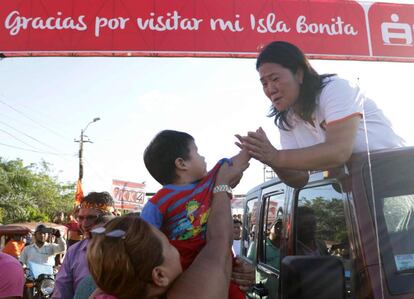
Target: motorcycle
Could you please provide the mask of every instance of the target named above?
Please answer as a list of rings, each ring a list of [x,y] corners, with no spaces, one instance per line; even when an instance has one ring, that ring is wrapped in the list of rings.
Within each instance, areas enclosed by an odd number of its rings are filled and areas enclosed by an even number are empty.
[[[40,264],[32,262],[28,262],[28,268],[24,270],[26,275],[25,294],[25,299],[46,299],[50,298],[53,292],[55,283],[55,275],[54,271],[53,266],[45,264]]]

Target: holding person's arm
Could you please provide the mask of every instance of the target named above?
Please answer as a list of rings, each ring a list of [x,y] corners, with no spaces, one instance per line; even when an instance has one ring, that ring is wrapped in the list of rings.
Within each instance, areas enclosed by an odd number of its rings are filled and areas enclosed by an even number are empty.
[[[231,260],[230,249],[232,241],[232,234],[233,224],[231,214],[231,206],[229,194],[225,191],[226,187],[236,184],[240,179],[242,175],[242,171],[248,167],[247,163],[237,166],[230,166],[226,164],[222,165],[217,175],[215,192],[213,198],[207,228],[207,244],[198,255],[192,264],[176,281],[168,293],[168,298],[194,298],[196,293],[198,298],[212,298],[223,299],[227,298],[231,271]]]
[[[215,186],[207,228],[207,242],[190,266],[183,272],[180,262],[180,256],[176,248],[172,246],[166,236],[160,231],[146,222],[141,217],[127,216],[118,217],[110,221],[104,226],[91,231],[94,235],[88,246],[87,254],[89,269],[98,287],[107,294],[113,295],[119,298],[187,298],[224,299],[228,298],[231,271],[231,256],[230,251],[233,229],[229,194],[226,191],[229,185],[236,185],[248,163],[238,166],[223,164],[216,176]],[[238,275],[233,280],[247,286],[251,272],[243,266],[237,268]]]

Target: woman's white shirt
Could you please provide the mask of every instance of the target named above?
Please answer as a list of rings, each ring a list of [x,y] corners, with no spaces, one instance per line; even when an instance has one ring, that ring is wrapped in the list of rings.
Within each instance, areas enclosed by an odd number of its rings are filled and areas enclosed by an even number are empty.
[[[324,142],[326,138],[326,125],[333,122],[340,121],[358,114],[361,118],[352,152],[361,152],[367,150],[367,140],[370,150],[399,147],[404,146],[405,141],[393,131],[391,123],[377,106],[375,102],[364,95],[356,85],[352,85],[349,81],[342,79],[337,76],[333,76],[325,79],[325,85],[320,94],[317,98],[315,110],[312,117],[315,127],[309,123],[304,121],[290,109],[287,119],[292,128],[288,131],[280,130],[280,141],[283,149],[293,149],[307,147]],[[365,132],[365,125],[367,129],[367,138]]]

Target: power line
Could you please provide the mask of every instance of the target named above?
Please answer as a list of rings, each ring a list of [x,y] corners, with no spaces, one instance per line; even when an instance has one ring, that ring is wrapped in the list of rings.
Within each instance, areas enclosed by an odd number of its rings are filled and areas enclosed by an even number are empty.
[[[34,137],[11,126],[4,122],[0,121],[0,123],[16,131],[21,134],[22,134],[31,139],[41,144],[58,152],[59,152],[59,149],[58,149],[43,142]],[[63,152],[62,154],[64,154]]]
[[[59,137],[62,138],[67,141],[67,138],[62,135],[59,133],[53,130],[48,127],[47,127],[40,123],[28,116],[24,113],[15,108],[7,103],[1,100],[0,99],[0,103],[1,103],[6,106],[18,113],[22,115],[33,122],[45,129],[49,131]]]
[[[20,102],[20,103],[17,104],[22,108],[24,108],[24,111],[28,111],[31,115],[35,115],[38,116],[37,119],[46,119],[51,120],[54,122],[58,122],[60,119],[56,117],[52,112],[52,114],[44,113],[46,112],[42,109],[40,109],[38,110],[33,107],[35,105],[30,106],[26,105],[25,104]],[[68,135],[71,133],[67,133],[69,132],[63,130],[60,128],[58,132],[59,133],[61,134],[64,133],[63,135]],[[0,97],[7,101],[7,97],[2,93],[1,92]]]
[[[40,150],[38,149],[32,145],[27,143],[26,142],[22,140],[10,133],[2,129],[0,129],[1,132],[3,132],[8,135],[22,143],[32,148],[35,148],[36,150]]]
[[[70,156],[72,156],[72,154],[64,154],[49,152],[42,151],[29,149],[24,148],[7,144],[3,143],[0,142],[0,145],[8,147],[25,151],[33,152],[38,153],[54,155],[59,156],[65,155]],[[75,155],[74,153],[73,155]]]

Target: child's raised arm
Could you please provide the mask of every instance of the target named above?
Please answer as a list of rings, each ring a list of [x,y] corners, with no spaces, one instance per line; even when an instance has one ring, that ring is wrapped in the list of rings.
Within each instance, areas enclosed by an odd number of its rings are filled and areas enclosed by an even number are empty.
[[[231,158],[232,164],[237,168],[242,166],[249,162],[249,161],[251,157],[248,152],[241,144],[236,142],[236,145],[240,147],[241,148],[240,152]],[[233,188],[240,182],[238,181],[236,182],[231,182],[230,186]]]

